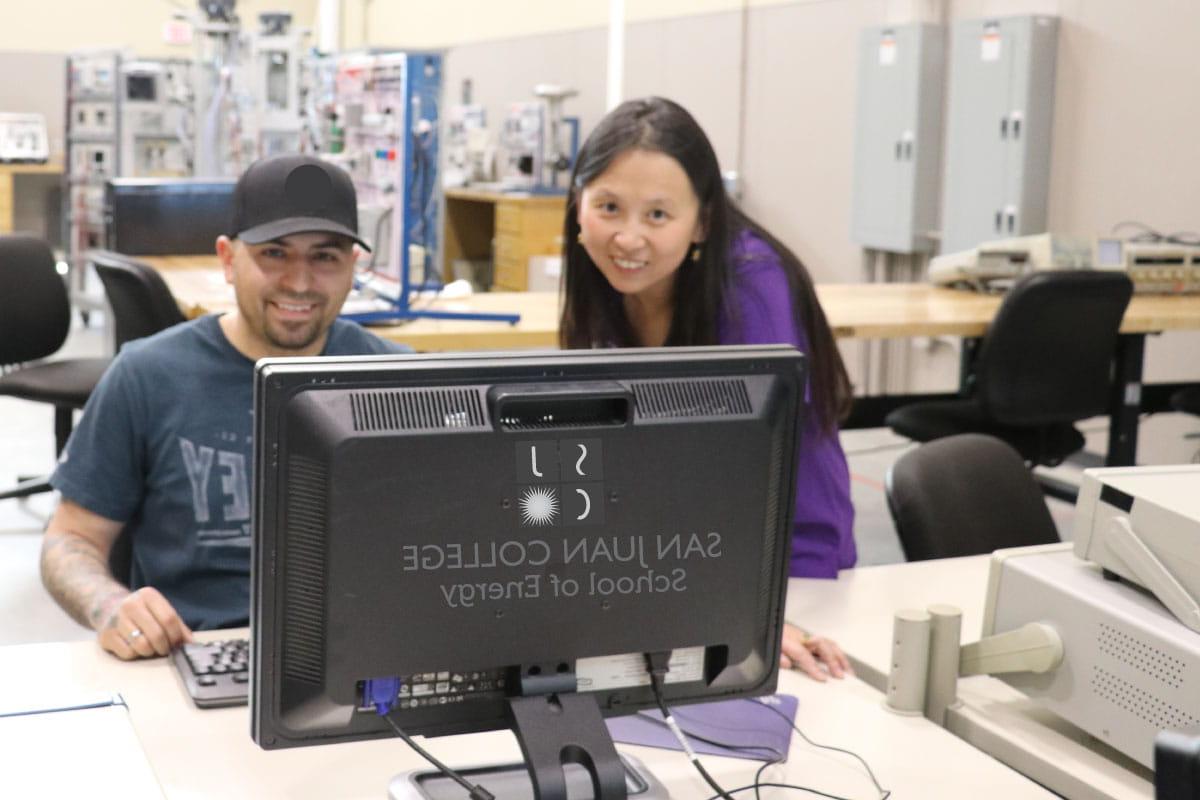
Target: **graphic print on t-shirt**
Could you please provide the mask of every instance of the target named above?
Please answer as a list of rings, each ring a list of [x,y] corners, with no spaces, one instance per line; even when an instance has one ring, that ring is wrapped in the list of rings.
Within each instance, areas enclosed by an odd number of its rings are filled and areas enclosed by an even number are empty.
[[[250,546],[249,523],[250,518],[249,479],[245,454],[198,444],[184,437],[179,437],[180,452],[190,485],[197,542],[200,547],[223,546]],[[219,481],[219,491],[214,504],[209,485],[214,480]]]

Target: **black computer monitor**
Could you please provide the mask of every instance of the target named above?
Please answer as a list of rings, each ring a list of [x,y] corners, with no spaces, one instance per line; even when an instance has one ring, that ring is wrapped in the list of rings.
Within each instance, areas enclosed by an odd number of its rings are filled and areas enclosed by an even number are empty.
[[[645,654],[671,654],[664,699],[670,705],[771,693],[777,680],[794,492],[794,467],[806,373],[804,356],[788,346],[724,347],[262,360],[256,368],[252,622],[252,736],[264,749],[331,743],[394,735],[363,692],[369,680],[400,677],[391,718],[408,733],[434,736],[513,727],[529,762],[548,752],[558,768],[564,743],[613,749],[600,718],[654,707]],[[539,713],[550,702],[555,716],[549,730],[539,730]]]
[[[210,255],[214,252],[216,237],[229,233],[233,208],[233,192],[236,181],[231,178],[123,178],[107,181],[105,202],[106,248],[127,255]]]
[[[1164,729],[1156,736],[1154,753],[1155,789],[1155,800],[1194,800],[1200,796],[1200,725],[1182,729]]]

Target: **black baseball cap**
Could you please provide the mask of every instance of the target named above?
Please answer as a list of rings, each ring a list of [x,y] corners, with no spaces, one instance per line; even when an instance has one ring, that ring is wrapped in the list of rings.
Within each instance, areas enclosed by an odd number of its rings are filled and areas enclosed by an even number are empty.
[[[356,191],[349,175],[339,167],[316,157],[296,154],[275,156],[257,160],[242,175],[235,186],[231,236],[251,244],[260,244],[293,234],[304,233],[335,233],[348,237],[365,249],[371,250],[358,235]]]

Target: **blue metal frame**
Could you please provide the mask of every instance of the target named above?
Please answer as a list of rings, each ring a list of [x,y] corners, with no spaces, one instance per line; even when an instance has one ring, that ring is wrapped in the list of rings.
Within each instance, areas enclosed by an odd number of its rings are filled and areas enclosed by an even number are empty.
[[[399,258],[401,290],[392,310],[342,314],[343,318],[362,323],[411,320],[421,318],[473,320],[518,323],[519,314],[441,311],[412,308],[413,292],[440,290],[443,285],[439,275],[430,276],[430,265],[437,261],[441,198],[439,176],[439,118],[443,60],[442,54],[434,52],[406,53],[404,65],[405,131],[404,143],[397,155],[400,183],[405,188],[397,199],[397,210],[400,214]],[[411,244],[421,244],[426,254],[425,266],[419,283],[414,285],[410,272],[409,248]],[[427,131],[417,132],[420,120],[430,123]]]
[[[363,324],[390,322],[399,322],[422,318],[506,322],[514,326],[520,319],[519,314],[472,312],[461,312],[414,309],[398,301],[395,311],[361,312],[341,315],[345,318]]]

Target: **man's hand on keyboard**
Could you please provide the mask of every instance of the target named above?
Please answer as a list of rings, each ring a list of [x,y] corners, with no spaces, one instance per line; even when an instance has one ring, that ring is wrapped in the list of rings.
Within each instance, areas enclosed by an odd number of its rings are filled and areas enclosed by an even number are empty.
[[[98,630],[98,639],[101,646],[123,660],[129,660],[167,655],[172,649],[183,643],[192,641],[192,633],[173,607],[160,592],[151,587],[144,587],[127,595],[117,604],[106,622]]]

